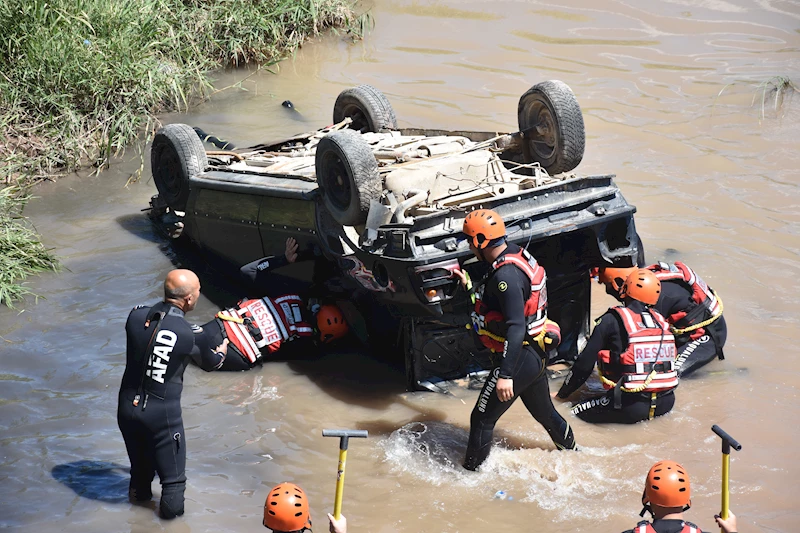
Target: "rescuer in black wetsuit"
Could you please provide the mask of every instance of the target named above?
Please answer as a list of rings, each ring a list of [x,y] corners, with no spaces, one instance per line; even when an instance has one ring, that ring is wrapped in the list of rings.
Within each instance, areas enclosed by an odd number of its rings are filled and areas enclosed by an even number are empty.
[[[680,262],[671,265],[659,263],[646,267],[657,275],[661,282],[661,294],[654,308],[676,328],[690,330],[685,332],[675,331],[678,356],[675,365],[680,377],[684,377],[717,358],[724,359],[723,348],[727,338],[727,328],[718,297],[693,271]],[[619,292],[624,281],[637,267],[609,267],[598,269],[598,282],[604,285],[608,294],[621,301]],[[700,323],[709,321],[714,316],[713,320],[704,327],[697,327]]]
[[[227,340],[214,349],[202,342],[197,343],[191,327],[183,314],[195,308],[201,285],[196,275],[188,270],[173,270],[167,276],[164,284],[165,300],[150,307],[138,306],[130,312],[126,325],[127,347],[126,366],[119,392],[117,418],[126,446],[131,465],[129,496],[132,502],[148,501],[152,496],[151,485],[156,472],[162,486],[160,513],[163,518],[173,518],[184,513],[186,441],[184,433],[180,401],[183,384],[183,373],[191,358],[206,371],[216,370],[223,363]]]
[[[646,512],[650,512],[653,518],[652,522],[644,520],[639,523],[633,528],[622,533],[702,533],[700,528],[684,519],[684,512],[691,507],[691,486],[688,474],[681,465],[673,461],[666,460],[655,463],[648,473],[642,498],[643,507],[641,517]],[[724,520],[715,514],[716,521],[724,533],[737,533],[736,516],[729,512],[729,517]]]
[[[479,260],[491,263],[490,271],[475,291],[476,303],[472,327],[484,346],[497,346],[502,355],[499,365],[493,369],[480,394],[471,415],[470,432],[464,467],[475,471],[488,456],[492,441],[493,430],[498,420],[519,396],[532,416],[546,429],[558,449],[575,449],[575,441],[571,427],[552,405],[544,362],[546,356],[543,349],[547,332],[546,303],[546,277],[544,271],[529,254],[516,245],[506,243],[504,222],[496,212],[489,210],[476,210],[469,213],[465,219],[463,230],[470,243],[470,249]],[[471,290],[469,279],[464,272],[457,269],[456,273],[467,289]]]
[[[259,349],[261,355],[265,356],[279,349],[283,352],[288,344],[294,350],[302,350],[317,342],[328,343],[345,336],[349,330],[346,320],[340,309],[331,303],[322,303],[315,299],[303,298],[303,304],[295,309],[298,316],[287,317],[280,314],[279,297],[271,299],[270,304],[274,306],[275,321],[293,321],[299,318],[296,322],[285,326],[288,331],[294,325],[294,333],[284,338],[266,344]],[[310,251],[298,253],[298,245],[295,239],[287,238],[285,254],[263,258],[245,265],[240,270],[242,276],[249,285],[255,287],[259,294],[272,294],[276,293],[274,285],[276,279],[269,274],[276,269],[301,261],[317,260],[316,256]],[[227,352],[227,356],[220,370],[233,371],[249,370],[261,362],[261,356],[250,350],[258,358],[255,362],[246,357],[247,344],[241,342],[241,334],[237,338],[233,338]],[[196,334],[205,337],[208,345],[218,345],[225,337],[223,319],[218,318],[226,313],[221,313],[213,320],[200,326],[194,326]],[[318,288],[332,274],[325,270],[326,266],[325,261],[320,261],[315,264],[314,273],[314,281]],[[251,327],[251,331],[258,335],[258,330]],[[300,300],[294,300],[294,305],[298,304]],[[312,323],[317,327],[312,331]]]
[[[673,337],[665,319],[649,307],[655,305],[662,286],[654,274],[645,269],[635,269],[621,289],[621,296],[626,305],[610,309],[596,321],[590,338],[557,394],[557,398],[565,400],[587,380],[597,362],[601,375],[601,380],[608,391],[605,395],[588,399],[572,407],[571,412],[589,423],[634,423],[665,414],[674,406],[674,389],[679,382],[674,365],[676,353]]]

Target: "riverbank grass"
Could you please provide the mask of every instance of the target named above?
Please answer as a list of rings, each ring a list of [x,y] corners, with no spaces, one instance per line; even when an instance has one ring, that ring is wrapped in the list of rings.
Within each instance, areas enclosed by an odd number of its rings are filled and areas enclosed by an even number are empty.
[[[20,282],[30,274],[49,270],[56,271],[60,268],[55,256],[43,246],[34,230],[22,216],[22,209],[30,198],[9,187],[0,191],[0,303],[13,307],[13,303],[26,295],[35,294]]]
[[[254,63],[267,66],[289,55],[306,40],[331,27],[355,38],[360,36],[370,18],[354,16],[351,0],[62,0],[4,0],[0,2],[0,146],[0,186],[27,187],[58,172],[75,170],[88,164],[102,170],[112,155],[119,155],[129,143],[143,133],[148,140],[158,125],[157,114],[184,110],[209,93],[211,70]],[[3,219],[13,225],[20,218],[9,211],[9,194],[1,207]],[[3,271],[4,280],[16,274],[23,278],[26,271]],[[4,294],[3,302],[20,294],[18,289]]]

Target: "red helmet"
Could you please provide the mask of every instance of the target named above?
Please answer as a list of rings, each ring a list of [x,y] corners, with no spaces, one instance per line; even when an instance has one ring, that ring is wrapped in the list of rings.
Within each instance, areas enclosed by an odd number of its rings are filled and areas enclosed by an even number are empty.
[[[652,505],[663,507],[683,507],[687,510],[691,504],[691,491],[689,477],[684,468],[676,462],[667,460],[658,462],[652,466],[647,476],[642,502],[645,506]]]
[[[345,336],[349,330],[348,325],[341,311],[336,305],[328,304],[321,306],[317,314],[317,328],[320,334],[320,339],[323,343],[327,343]]]
[[[300,532],[311,528],[311,520],[307,498],[302,489],[293,483],[284,482],[274,487],[265,500],[263,525],[279,533],[287,533]]]
[[[466,216],[463,225],[463,231],[469,238],[473,246],[478,249],[483,249],[488,247],[491,241],[505,236],[506,234],[504,222],[498,213],[492,210],[484,209],[480,209],[469,212]]]
[[[627,297],[637,300],[648,305],[656,305],[661,291],[661,282],[654,273],[647,269],[637,269],[628,276],[620,291],[620,297],[624,299]]]
[[[625,281],[634,270],[636,270],[636,267],[600,267],[598,273],[598,279],[601,284],[610,285],[618,293],[621,289]]]

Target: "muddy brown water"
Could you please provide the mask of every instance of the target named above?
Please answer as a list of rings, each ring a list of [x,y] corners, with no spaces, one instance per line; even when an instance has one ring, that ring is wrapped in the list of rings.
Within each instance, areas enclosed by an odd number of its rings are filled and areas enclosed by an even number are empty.
[[[353,45],[333,35],[306,46],[275,75],[259,72],[243,84],[249,91],[225,90],[187,115],[164,116],[166,122],[185,122],[245,145],[329,124],[335,95],[348,86],[369,82],[389,95],[401,126],[514,131],[518,96],[539,80],[560,79],[571,85],[583,109],[588,137],[582,173],[614,172],[627,199],[638,207],[636,220],[650,259],[685,260],[721,294],[730,331],[726,358],[680,386],[674,411],[663,419],[631,427],[591,426],[570,417],[583,453],[558,453],[521,405],[515,405],[498,424],[499,445],[479,474],[459,469],[476,391],[461,390],[454,397],[404,392],[401,373],[364,355],[340,354],[315,362],[277,363],[243,374],[208,374],[189,368],[183,402],[189,449],[186,517],[164,524],[149,510],[125,502],[127,456],[115,422],[116,394],[124,363],[124,320],[131,306],[158,300],[164,274],[180,259],[139,212],[156,189],[149,179],[124,187],[139,163],[132,151],[99,177],[68,178],[41,186],[26,212],[68,270],[32,278],[31,287],[48,299],[20,310],[0,309],[0,451],[0,527],[22,531],[114,532],[119,531],[261,531],[260,515],[267,488],[283,480],[295,480],[309,493],[317,531],[327,530],[325,514],[333,505],[337,442],[320,437],[322,427],[368,428],[371,438],[351,442],[343,509],[353,532],[618,531],[636,524],[644,474],[655,459],[672,458],[689,469],[694,487],[690,518],[709,531],[720,500],[720,442],[709,429],[716,422],[740,440],[745,448],[732,456],[731,501],[742,531],[797,532],[798,447],[798,279],[800,275],[800,108],[796,99],[774,109],[774,93],[767,93],[763,112],[758,84],[778,74],[800,81],[800,7],[795,1],[679,0],[656,2],[414,1],[376,0],[373,12],[377,26],[365,41]],[[205,322],[227,295],[204,276],[207,289],[192,317]],[[244,76],[236,71],[219,75],[218,87],[228,86]],[[595,314],[612,303],[599,291],[594,291]],[[504,489],[514,501],[493,501],[495,491]],[[297,114],[279,106],[287,98],[296,105]]]

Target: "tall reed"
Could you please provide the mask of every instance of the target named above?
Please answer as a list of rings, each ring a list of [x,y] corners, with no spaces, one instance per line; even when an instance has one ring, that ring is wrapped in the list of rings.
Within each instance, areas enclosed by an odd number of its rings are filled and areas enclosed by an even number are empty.
[[[193,96],[201,95],[210,85],[208,73],[211,69],[252,63],[270,64],[290,53],[305,40],[330,27],[361,31],[363,27],[350,9],[350,0],[81,0],[4,0],[0,5],[0,127],[4,134],[0,142],[0,183],[10,184],[22,178],[26,182],[50,176],[57,169],[73,169],[82,163],[103,164],[142,131],[152,129],[156,113],[187,108]]]

